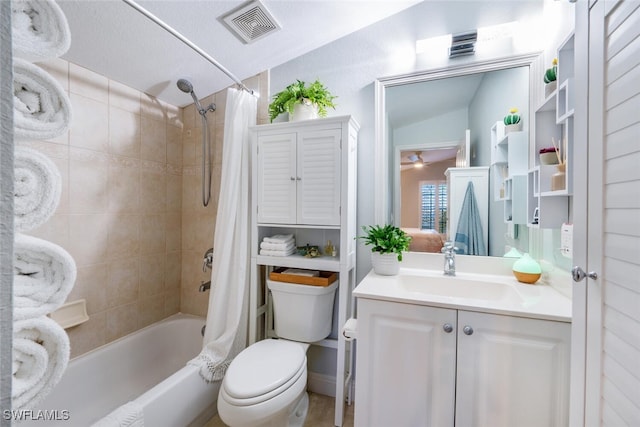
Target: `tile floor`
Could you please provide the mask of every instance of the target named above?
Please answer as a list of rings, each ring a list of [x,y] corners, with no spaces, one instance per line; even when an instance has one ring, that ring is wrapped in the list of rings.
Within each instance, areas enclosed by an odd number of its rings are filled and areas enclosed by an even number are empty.
[[[315,393],[309,393],[310,401],[309,411],[305,423],[305,427],[334,427],[334,406],[335,398]],[[343,427],[353,427],[354,423],[354,405],[346,407],[345,417]],[[227,427],[220,419],[216,414],[204,427]]]

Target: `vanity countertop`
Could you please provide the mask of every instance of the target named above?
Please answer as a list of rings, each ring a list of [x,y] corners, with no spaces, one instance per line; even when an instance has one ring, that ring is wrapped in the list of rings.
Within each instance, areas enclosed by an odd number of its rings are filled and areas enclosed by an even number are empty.
[[[512,275],[500,274],[487,274],[458,272],[456,277],[444,276],[442,270],[402,267],[398,276],[381,276],[372,271],[358,284],[353,293],[356,298],[365,298],[446,308],[565,322],[571,322],[571,299],[564,295],[548,284],[536,284],[532,285],[519,283]]]

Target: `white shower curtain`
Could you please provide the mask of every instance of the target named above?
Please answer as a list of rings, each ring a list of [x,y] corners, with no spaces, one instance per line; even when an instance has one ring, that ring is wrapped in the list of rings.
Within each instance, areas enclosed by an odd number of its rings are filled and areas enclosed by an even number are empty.
[[[203,349],[199,356],[188,363],[199,367],[201,376],[208,382],[222,379],[232,359],[247,345],[247,326],[250,250],[250,155],[249,126],[256,125],[257,98],[244,90],[228,89],[225,116],[222,173],[214,240],[214,251],[210,295]]]

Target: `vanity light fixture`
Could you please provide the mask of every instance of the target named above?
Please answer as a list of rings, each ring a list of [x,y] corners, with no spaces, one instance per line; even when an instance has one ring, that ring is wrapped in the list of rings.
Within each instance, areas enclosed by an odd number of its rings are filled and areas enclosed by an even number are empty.
[[[444,53],[447,49],[450,57],[455,57],[465,55],[469,55],[475,53],[475,44],[482,43],[512,37],[518,21],[513,21],[506,23],[482,27],[476,30],[472,30],[454,35],[450,34],[418,40],[416,42],[416,54],[426,53],[437,54],[439,51]]]

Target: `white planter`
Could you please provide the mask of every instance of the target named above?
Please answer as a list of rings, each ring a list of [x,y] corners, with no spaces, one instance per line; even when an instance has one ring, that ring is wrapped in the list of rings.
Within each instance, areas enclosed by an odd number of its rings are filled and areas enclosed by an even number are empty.
[[[400,264],[397,258],[397,254],[393,253],[387,254],[382,254],[378,252],[371,252],[372,264],[375,274],[390,276],[399,274]]]
[[[557,81],[553,81],[545,85],[545,98],[549,97],[556,89],[557,87]]]
[[[294,109],[293,113],[289,115],[289,121],[297,121],[317,119],[319,117],[317,104],[308,103],[297,103],[294,105]]]
[[[522,122],[516,123],[518,124],[505,125],[505,134],[512,132],[522,131]]]

